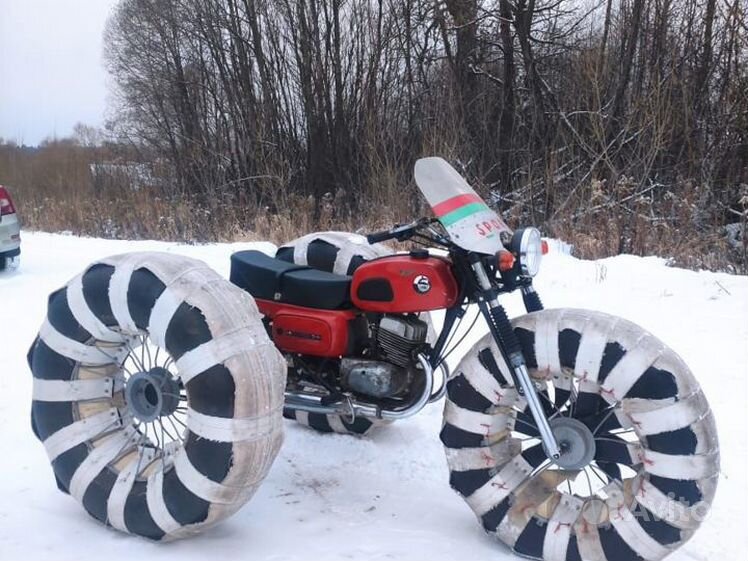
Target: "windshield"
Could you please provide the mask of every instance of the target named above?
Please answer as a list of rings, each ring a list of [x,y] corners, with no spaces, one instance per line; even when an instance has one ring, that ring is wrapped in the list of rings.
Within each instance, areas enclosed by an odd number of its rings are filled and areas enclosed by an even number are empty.
[[[511,231],[501,218],[494,212],[451,165],[440,157],[431,157],[418,160],[415,166],[415,181],[437,217],[446,230],[454,243],[465,250],[492,255],[503,248],[499,235],[503,231]]]

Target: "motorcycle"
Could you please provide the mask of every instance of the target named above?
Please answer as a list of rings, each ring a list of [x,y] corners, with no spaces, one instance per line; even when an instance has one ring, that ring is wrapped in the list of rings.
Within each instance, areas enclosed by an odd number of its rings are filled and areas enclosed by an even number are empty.
[[[425,157],[415,164],[415,181],[435,215],[364,237],[331,232],[312,234],[285,245],[272,257],[254,250],[232,254],[229,282],[197,260],[162,253],[134,253],[100,260],[49,297],[48,315],[28,355],[33,377],[32,428],[47,450],[59,488],[77,499],[93,517],[117,529],[156,540],[178,539],[201,531],[237,511],[259,487],[282,443],[282,416],[320,431],[364,435],[373,429],[415,415],[430,403],[445,400],[441,434],[450,471],[449,484],[471,507],[484,529],[522,556],[548,560],[659,560],[687,541],[702,522],[713,499],[719,471],[719,450],[713,414],[694,376],[676,353],[636,324],[598,312],[573,309],[545,310],[532,283],[547,247],[536,227],[512,230],[444,159]],[[446,360],[480,320],[488,327],[450,372]],[[500,296],[519,290],[528,314],[510,320]],[[453,341],[462,321],[473,310],[476,318],[460,339]],[[444,311],[443,326],[435,334],[428,313]],[[410,250],[395,254],[381,242],[408,242]]]

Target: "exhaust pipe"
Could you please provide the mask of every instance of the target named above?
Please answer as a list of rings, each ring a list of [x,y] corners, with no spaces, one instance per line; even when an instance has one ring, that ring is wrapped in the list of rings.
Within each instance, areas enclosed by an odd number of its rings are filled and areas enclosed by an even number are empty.
[[[418,360],[424,371],[424,388],[415,401],[408,405],[394,409],[386,409],[374,404],[359,401],[350,397],[343,401],[328,404],[323,402],[326,396],[293,392],[285,392],[285,406],[292,409],[311,413],[330,414],[349,417],[353,419],[359,416],[393,421],[407,418],[414,415],[423,409],[432,397],[434,381],[432,367],[425,355],[419,353]],[[446,388],[446,372],[444,386]]]

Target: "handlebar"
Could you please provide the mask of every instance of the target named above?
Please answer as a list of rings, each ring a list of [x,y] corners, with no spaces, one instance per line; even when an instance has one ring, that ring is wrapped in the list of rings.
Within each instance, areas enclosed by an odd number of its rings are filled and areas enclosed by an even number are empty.
[[[399,241],[405,241],[411,238],[415,233],[417,229],[430,222],[428,219],[420,219],[409,224],[401,225],[397,225],[391,229],[373,233],[366,236],[367,240],[370,244],[378,243],[392,239],[395,239]]]
[[[369,244],[373,244],[382,242],[387,240],[392,239],[391,230],[387,230],[383,231],[377,232],[367,235],[366,238]]]

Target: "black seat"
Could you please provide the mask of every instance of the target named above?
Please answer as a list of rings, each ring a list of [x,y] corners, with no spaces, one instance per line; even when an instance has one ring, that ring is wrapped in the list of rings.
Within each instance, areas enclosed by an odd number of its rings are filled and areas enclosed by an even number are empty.
[[[256,298],[320,309],[338,309],[351,307],[350,296],[351,277],[334,274],[272,258],[261,252],[251,250],[234,253],[231,257],[230,281],[248,292]]]

